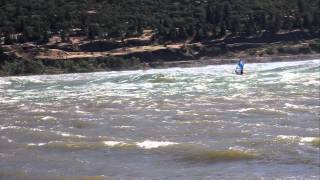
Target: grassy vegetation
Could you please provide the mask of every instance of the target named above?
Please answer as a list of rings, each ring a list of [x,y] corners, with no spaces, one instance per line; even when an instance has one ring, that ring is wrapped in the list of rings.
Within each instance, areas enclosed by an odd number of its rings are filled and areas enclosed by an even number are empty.
[[[126,59],[119,57],[103,57],[99,58],[82,59],[68,60],[35,60],[13,59],[6,60],[4,64],[0,64],[0,76],[19,75],[46,74],[67,73],[81,73],[97,71],[125,70],[132,69],[130,70],[137,69],[141,69],[142,65],[140,59],[136,58]]]
[[[320,39],[317,39],[313,41],[310,43],[310,48],[314,51],[318,53],[320,53]]]

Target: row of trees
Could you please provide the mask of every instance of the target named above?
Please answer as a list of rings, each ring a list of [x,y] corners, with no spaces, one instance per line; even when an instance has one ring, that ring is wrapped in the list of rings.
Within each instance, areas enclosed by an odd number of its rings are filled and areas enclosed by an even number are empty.
[[[201,39],[210,37],[217,38],[230,34],[237,36],[251,36],[267,31],[271,33],[275,33],[281,30],[305,29],[313,31],[320,29],[320,0],[202,0],[114,0],[0,0],[0,36],[5,37],[5,43],[9,44],[15,41],[21,42],[32,41],[42,43],[47,42],[49,37],[54,34],[59,34],[64,39],[74,33],[74,29],[80,29],[80,34],[92,39],[97,38],[124,37],[139,35],[143,32],[143,29],[152,29],[156,32],[155,40],[170,40]]]
[[[160,22],[158,26],[159,30],[159,35],[168,39],[180,38],[183,39],[194,36],[199,39],[210,37],[219,38],[231,33],[234,36],[250,36],[260,34],[266,31],[272,33],[276,33],[282,30],[289,31],[295,29],[305,29],[315,31],[320,28],[320,1],[312,0],[280,0],[276,1],[268,0],[239,0],[219,1],[218,0],[191,6],[181,6],[181,3],[174,6],[165,3],[161,9],[167,10],[162,14],[167,14],[169,15],[160,17]],[[169,7],[174,8],[172,11],[168,11]]]

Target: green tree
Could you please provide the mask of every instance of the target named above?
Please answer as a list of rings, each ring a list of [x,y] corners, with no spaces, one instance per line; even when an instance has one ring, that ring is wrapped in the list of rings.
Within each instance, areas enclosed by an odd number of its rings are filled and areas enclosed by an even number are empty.
[[[44,30],[42,34],[42,43],[48,43],[49,41],[50,36],[47,30]]]
[[[226,25],[223,21],[223,23],[221,23],[220,28],[220,36],[222,37],[226,35]]]
[[[230,24],[231,10],[231,6],[229,2],[227,1],[224,5],[224,17],[223,19],[225,23],[226,27],[226,29],[229,29],[230,28]]]
[[[233,17],[231,20],[231,24],[230,29],[233,36],[238,35],[239,32],[241,32],[241,25],[239,17],[235,16],[237,17]]]
[[[102,31],[99,25],[97,24],[91,24],[90,26],[89,24],[88,31],[88,38],[91,39],[95,39],[97,37],[101,36],[102,32]]]
[[[311,29],[312,27],[312,20],[313,22],[312,17],[309,13],[306,13],[303,17],[303,27],[306,29]]]
[[[312,26],[313,24],[313,30],[319,30],[320,26],[320,13],[318,12],[314,12],[313,15],[313,21]]]
[[[4,39],[4,43],[5,45],[9,45],[13,44],[14,41],[13,40],[10,33],[5,33]]]
[[[297,5],[298,3],[298,11],[300,15],[303,15],[306,11],[306,7],[305,0],[298,0]]]
[[[269,23],[267,29],[272,33],[276,33],[281,29],[282,23],[281,25],[281,20],[279,14],[274,14],[276,15],[271,15],[270,18]]]
[[[67,33],[66,30],[61,30],[60,33],[61,41],[64,42],[68,41],[69,38]]]

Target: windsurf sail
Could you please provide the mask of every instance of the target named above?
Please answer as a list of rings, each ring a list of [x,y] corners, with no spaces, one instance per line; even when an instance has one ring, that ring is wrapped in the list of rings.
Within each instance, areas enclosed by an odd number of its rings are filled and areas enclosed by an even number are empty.
[[[244,64],[245,63],[241,60],[239,60],[239,62],[237,64],[235,71],[236,74],[243,74]]]

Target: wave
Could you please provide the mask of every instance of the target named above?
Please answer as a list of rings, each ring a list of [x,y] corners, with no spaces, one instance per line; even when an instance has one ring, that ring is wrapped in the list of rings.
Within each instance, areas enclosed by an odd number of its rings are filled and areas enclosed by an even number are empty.
[[[257,154],[254,152],[242,149],[237,149],[231,148],[224,150],[216,150],[195,145],[191,144],[185,145],[187,144],[182,144],[178,146],[168,147],[164,152],[171,154],[176,158],[176,160],[185,162],[190,163],[215,163],[229,161],[254,160],[253,159],[257,158]]]
[[[145,149],[152,149],[156,148],[169,146],[173,145],[177,145],[178,143],[166,141],[152,141],[146,140],[148,141],[145,141],[135,144],[139,147]]]
[[[190,121],[186,120],[188,121],[169,121],[171,122],[167,121],[162,121],[163,123],[172,124],[182,124],[180,125],[187,124],[211,124],[222,123],[225,121],[217,120],[194,120]]]
[[[313,146],[320,147],[320,137],[304,137],[289,135],[278,135],[276,138],[277,141],[282,141],[288,143],[299,143],[297,144],[303,145],[308,144]]]
[[[13,83],[7,80],[8,79],[1,78],[0,80],[0,84],[1,86],[0,87],[5,86],[11,85]]]
[[[1,136],[0,140],[1,139],[7,141],[9,143],[13,143],[15,141],[5,136]]]
[[[79,150],[98,149],[102,149],[106,147],[115,148],[129,148],[140,149],[149,150],[164,147],[175,145],[179,144],[178,143],[166,141],[153,141],[145,140],[147,141],[138,142],[134,142],[114,141],[95,141],[97,142],[91,141],[51,141],[47,143],[28,143],[27,146],[34,147],[45,147],[50,149],[71,150]]]
[[[175,142],[165,141],[155,141],[145,140],[147,141],[137,142],[111,141],[99,141],[95,142],[81,141],[77,142],[73,141],[53,141],[46,143],[28,143],[27,146],[32,147],[55,149],[66,151],[85,150],[97,150],[106,148],[106,147],[115,149],[128,150],[140,150],[149,151],[153,153],[171,156],[175,159],[181,161],[192,163],[214,163],[223,161],[227,161],[250,160],[256,158],[256,154],[252,152],[241,149],[236,149],[232,148],[225,150],[214,150],[206,148],[191,144],[183,144]]]
[[[212,150],[205,150],[195,153],[193,153],[188,157],[187,158],[193,161],[210,162],[228,161],[245,160],[255,159],[256,155],[237,150],[222,150],[218,151]]]
[[[92,142],[82,141],[78,142],[72,141],[51,141],[47,143],[28,143],[27,146],[30,147],[42,147],[48,149],[55,149],[68,151],[81,150],[94,150],[99,149],[106,146],[105,145],[103,142]]]
[[[286,112],[278,109],[270,108],[240,108],[242,109],[229,110],[227,110],[231,112],[248,113],[256,113],[266,115],[285,115],[288,113]]]
[[[102,176],[65,176],[61,175],[57,176],[43,175],[39,175],[26,171],[8,171],[0,170],[0,179],[6,179],[25,180],[67,180],[100,180],[109,179],[108,176],[100,175]]]
[[[309,111],[314,109],[318,109],[320,106],[313,106],[299,105],[287,103],[285,103],[285,107],[283,108],[290,109],[304,111]]]
[[[148,81],[148,82],[153,83],[175,83],[176,81],[176,79],[172,77],[161,74],[157,74],[159,75],[155,75],[151,77]]]
[[[31,128],[15,126],[0,126],[0,131],[9,131],[14,132],[17,137],[24,136],[29,136],[33,138],[34,140],[39,141],[58,140],[56,139],[63,140],[79,140],[88,139],[90,138],[83,135],[78,134],[74,134],[67,132],[58,131],[42,129],[38,128]]]
[[[95,123],[91,121],[77,120],[73,120],[72,123],[72,127],[74,127],[78,129],[82,129],[91,128],[95,126],[96,125]]]
[[[51,116],[46,116],[42,118],[40,118],[44,121],[53,121],[57,120],[55,117]]]

